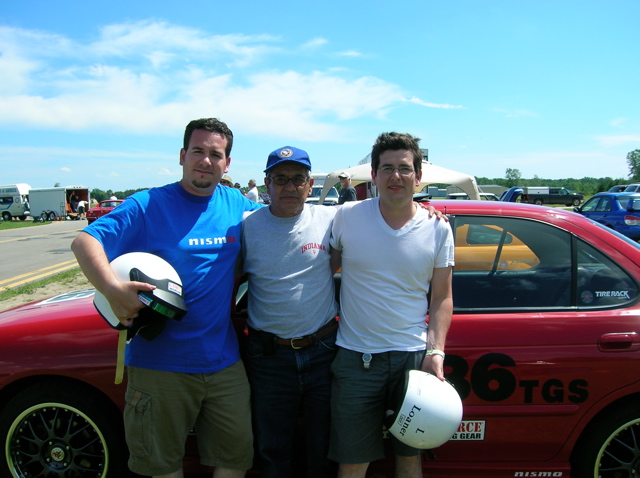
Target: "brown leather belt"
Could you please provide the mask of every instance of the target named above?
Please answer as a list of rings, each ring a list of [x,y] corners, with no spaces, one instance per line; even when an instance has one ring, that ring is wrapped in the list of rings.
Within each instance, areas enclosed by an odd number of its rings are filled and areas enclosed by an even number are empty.
[[[301,349],[317,343],[319,340],[333,332],[338,328],[338,322],[334,320],[314,333],[306,336],[290,338],[284,338],[276,337],[276,343],[281,346],[287,346],[296,349]]]

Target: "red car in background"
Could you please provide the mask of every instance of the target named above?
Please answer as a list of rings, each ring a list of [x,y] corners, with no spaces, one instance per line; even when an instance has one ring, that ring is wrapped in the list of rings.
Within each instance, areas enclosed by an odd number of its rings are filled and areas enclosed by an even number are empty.
[[[431,204],[448,214],[455,238],[456,262],[453,275],[454,315],[446,346],[445,373],[464,401],[463,421],[451,440],[424,457],[424,473],[430,477],[525,477],[624,478],[637,476],[640,451],[640,244],[575,213],[553,208],[506,202],[438,200]],[[114,385],[117,335],[99,316],[92,305],[92,290],[65,295],[0,313],[0,435],[5,459],[0,461],[0,476],[100,476],[108,478],[126,477],[126,456],[121,419],[125,385]],[[389,452],[388,459],[371,464],[368,477],[393,477],[393,461]],[[189,455],[186,477],[202,470],[196,466],[197,456]],[[238,309],[244,309],[246,298],[240,292]]]
[[[89,224],[93,222],[111,211],[124,202],[125,200],[117,199],[115,200],[107,200],[101,201],[98,205],[93,207],[88,210],[86,214],[86,218]]]

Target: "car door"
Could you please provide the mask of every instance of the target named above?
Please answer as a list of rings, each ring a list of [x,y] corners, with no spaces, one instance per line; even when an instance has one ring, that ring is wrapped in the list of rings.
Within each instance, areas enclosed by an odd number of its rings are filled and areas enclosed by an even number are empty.
[[[547,461],[559,453],[583,416],[617,390],[637,380],[634,370],[638,370],[640,343],[637,338],[625,339],[640,336],[640,311],[626,311],[637,301],[638,284],[623,268],[595,246],[553,225],[522,218],[460,215],[451,217],[456,243],[456,265],[453,276],[454,315],[446,344],[445,375],[461,395],[464,405],[463,423],[451,441],[437,449],[437,459],[480,462],[503,461]]]
[[[589,218],[595,221],[606,225],[610,219],[612,208],[612,196],[594,196],[585,203],[580,210],[580,213]]]

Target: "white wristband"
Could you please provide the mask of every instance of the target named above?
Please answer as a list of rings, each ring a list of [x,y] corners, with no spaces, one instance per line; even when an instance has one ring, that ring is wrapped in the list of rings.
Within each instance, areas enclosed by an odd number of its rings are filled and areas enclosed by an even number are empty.
[[[426,355],[428,356],[439,355],[444,359],[445,358],[445,354],[443,351],[436,349],[430,349],[426,351]]]

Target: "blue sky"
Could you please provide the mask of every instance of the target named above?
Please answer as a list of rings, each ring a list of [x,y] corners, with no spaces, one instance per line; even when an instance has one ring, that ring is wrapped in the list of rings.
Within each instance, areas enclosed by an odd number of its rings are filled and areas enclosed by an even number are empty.
[[[251,177],[261,182],[268,152],[288,144],[308,150],[315,172],[329,172],[356,165],[369,151],[377,135],[384,131],[408,132],[420,137],[434,164],[481,177],[504,177],[507,168],[519,169],[523,178],[628,177],[627,153],[640,147],[640,4],[637,0],[583,1],[562,0],[338,1],[140,1],[67,1],[4,0],[0,7],[0,184],[27,182],[33,187],[49,187],[57,183],[116,191],[161,185],[181,179],[178,157],[185,125],[193,118],[217,116],[228,124],[236,136],[229,175],[244,186]]]

